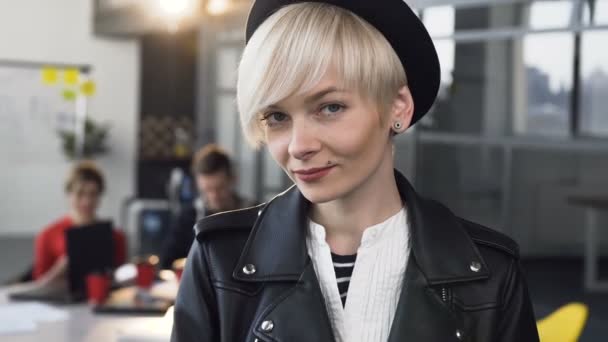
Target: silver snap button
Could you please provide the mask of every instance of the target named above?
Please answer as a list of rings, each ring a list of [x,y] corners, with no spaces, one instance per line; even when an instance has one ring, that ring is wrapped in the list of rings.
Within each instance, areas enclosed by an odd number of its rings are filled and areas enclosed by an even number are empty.
[[[460,330],[456,330],[456,337],[460,340],[462,339],[463,335],[462,331]]]
[[[255,265],[251,264],[248,264],[244,266],[242,270],[244,274],[249,275],[251,275],[255,273],[256,271]]]
[[[470,266],[471,271],[475,272],[479,272],[481,270],[481,266],[482,267],[480,263],[476,261],[475,261],[471,263]]]
[[[270,332],[273,330],[274,326],[274,325],[273,321],[269,320],[265,320],[267,321],[263,321],[260,327],[262,331],[266,332]]]
[[[259,210],[257,214],[257,216],[260,216],[262,214],[262,210]]]

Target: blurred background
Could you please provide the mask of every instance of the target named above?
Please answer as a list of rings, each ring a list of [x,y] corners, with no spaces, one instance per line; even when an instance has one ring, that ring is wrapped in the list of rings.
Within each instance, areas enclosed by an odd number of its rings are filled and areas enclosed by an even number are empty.
[[[199,148],[213,142],[228,151],[234,163],[238,193],[261,204],[291,184],[265,151],[252,151],[241,136],[235,102],[236,69],[244,44],[244,25],[251,0],[22,0],[0,2],[0,283],[27,269],[32,262],[35,236],[51,221],[69,210],[64,189],[66,175],[77,160],[93,159],[106,176],[106,188],[98,215],[112,220],[127,236],[129,256],[160,252],[177,210],[198,196],[191,168],[192,156]],[[608,0],[417,0],[411,2],[435,41],[443,70],[439,98],[429,114],[413,129],[397,138],[397,165],[424,195],[441,201],[461,216],[501,231],[518,242],[538,320],[570,302],[582,302],[590,309],[580,341],[605,341],[608,329],[608,247]]]

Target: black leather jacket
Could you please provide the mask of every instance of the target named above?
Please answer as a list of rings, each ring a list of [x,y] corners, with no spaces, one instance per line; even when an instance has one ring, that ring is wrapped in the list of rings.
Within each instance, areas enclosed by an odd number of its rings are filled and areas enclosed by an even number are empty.
[[[298,342],[335,341],[318,281],[306,249],[305,239],[309,202],[293,187],[266,204],[257,207],[210,216],[196,224],[197,236],[190,252],[175,305],[174,324],[171,340],[175,342],[206,341],[255,341]],[[392,325],[389,341],[484,341],[491,342],[510,341],[517,342],[538,341],[535,319],[519,260],[517,244],[504,235],[456,216],[440,204],[420,197],[403,176],[395,172],[399,191],[406,204],[410,221],[411,251],[400,299]]]

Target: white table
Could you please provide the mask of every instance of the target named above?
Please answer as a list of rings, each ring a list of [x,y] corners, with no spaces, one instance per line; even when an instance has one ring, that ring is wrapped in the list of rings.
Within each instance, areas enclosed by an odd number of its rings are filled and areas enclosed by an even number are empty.
[[[161,317],[96,314],[85,304],[56,306],[68,312],[68,320],[51,323],[38,323],[37,331],[13,335],[1,335],[0,340],[4,342],[102,342],[129,341],[168,341],[172,322]],[[10,303],[6,295],[6,290],[0,289],[0,305]],[[144,336],[138,333],[147,330],[154,334]]]

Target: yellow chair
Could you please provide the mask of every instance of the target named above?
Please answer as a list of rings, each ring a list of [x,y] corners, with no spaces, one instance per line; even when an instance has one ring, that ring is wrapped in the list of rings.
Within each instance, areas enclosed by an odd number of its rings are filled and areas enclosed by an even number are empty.
[[[579,303],[570,303],[561,307],[546,317],[536,322],[541,342],[573,342],[577,341],[582,332],[588,316],[588,308],[585,304]]]

